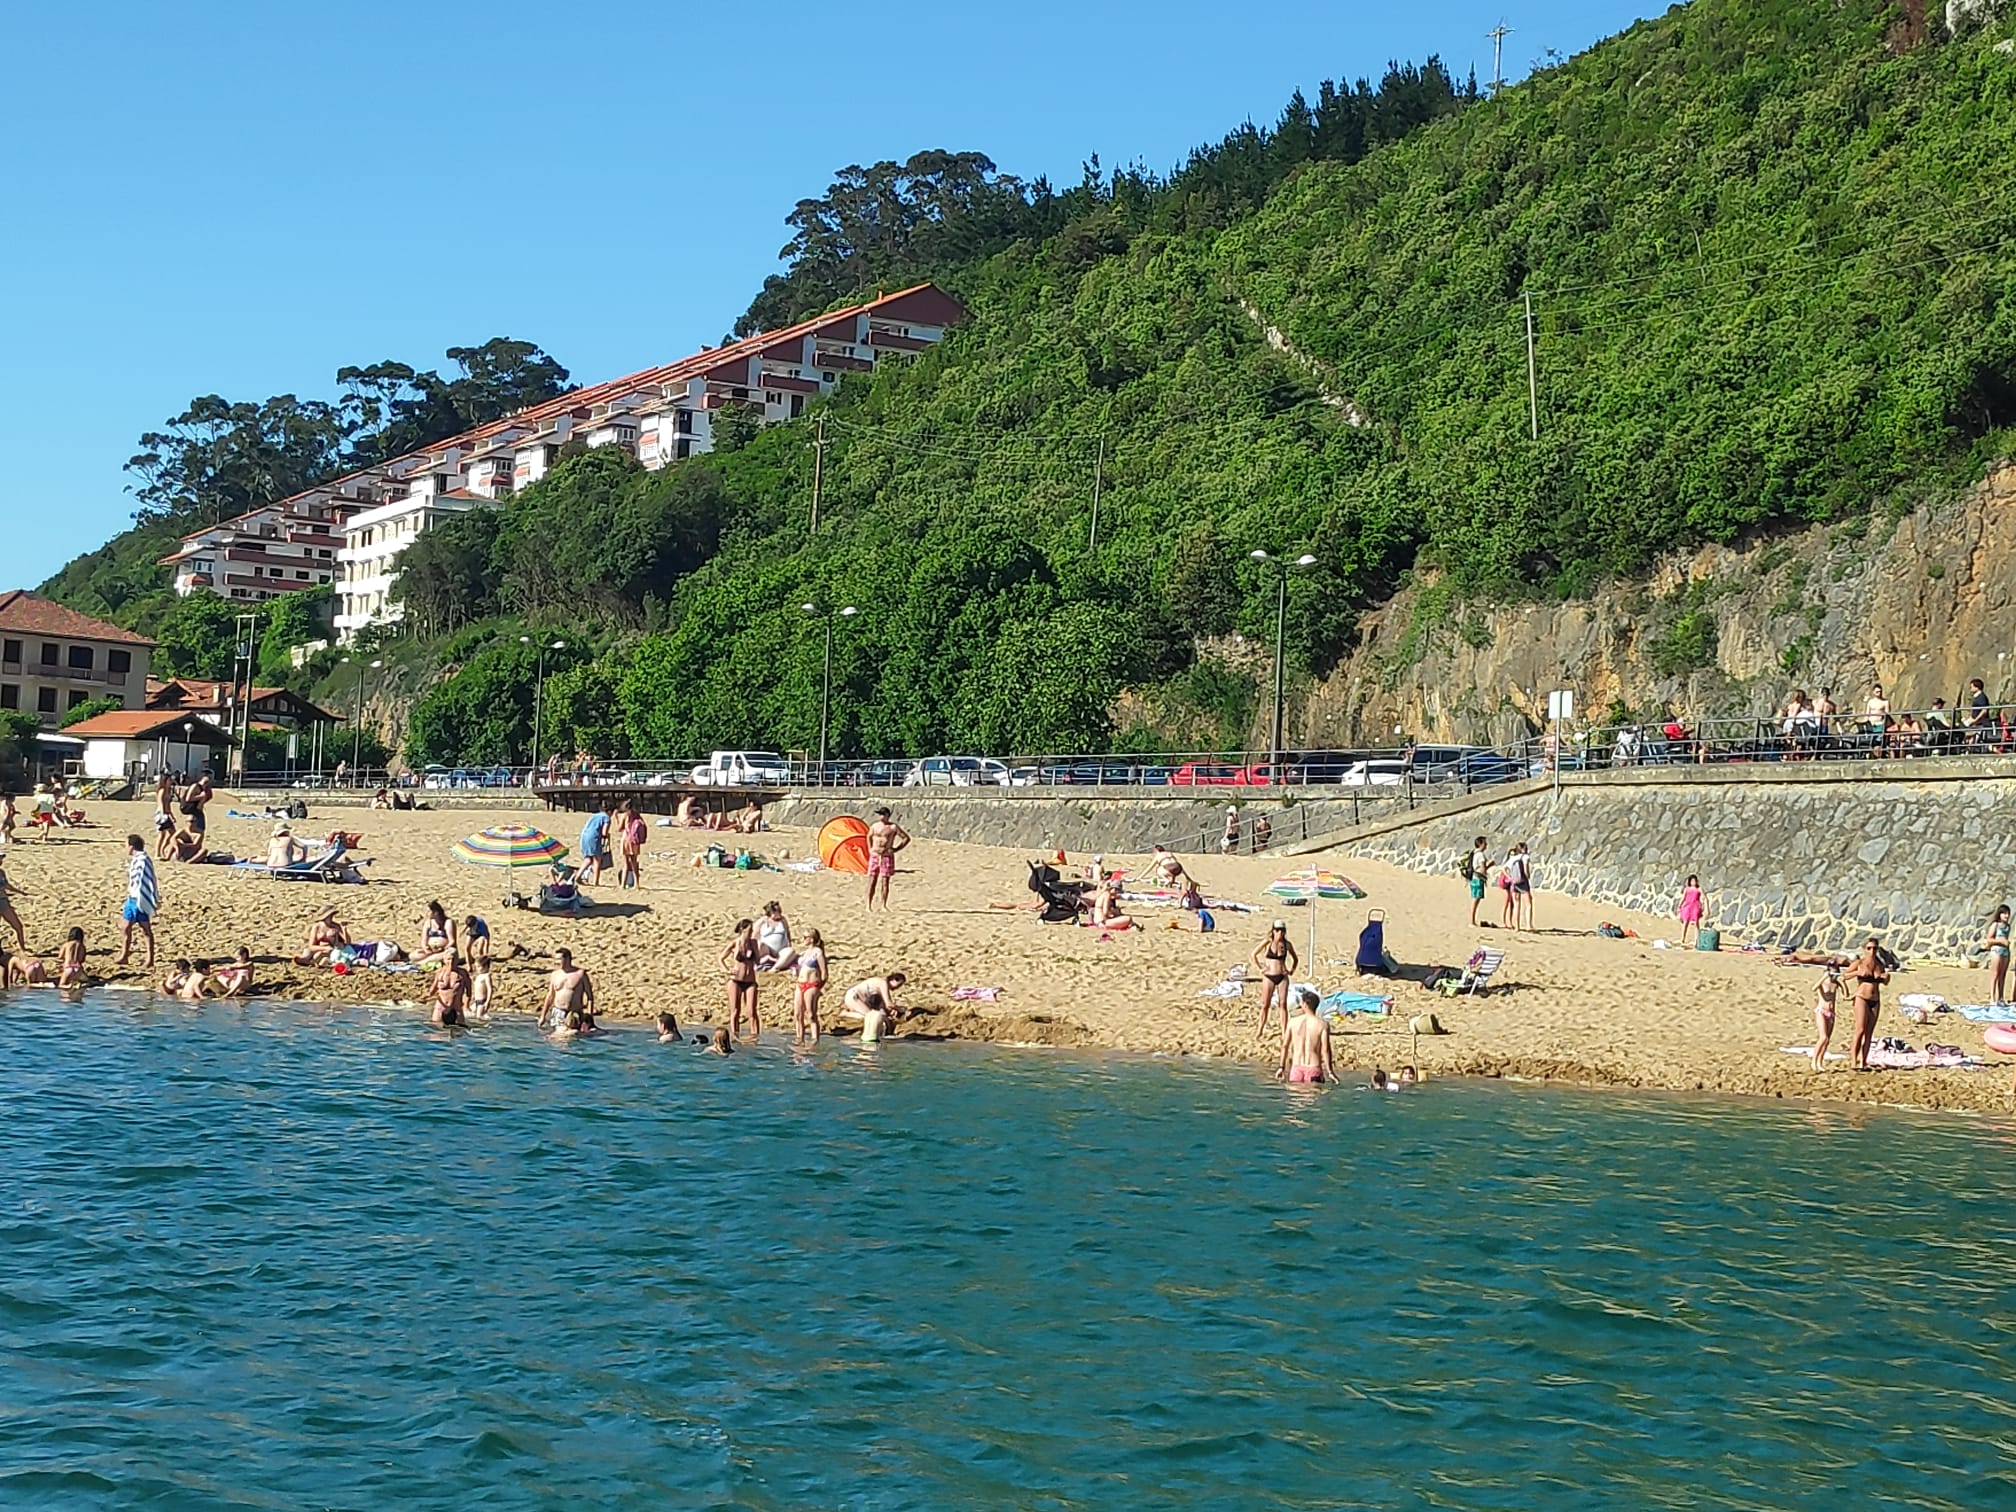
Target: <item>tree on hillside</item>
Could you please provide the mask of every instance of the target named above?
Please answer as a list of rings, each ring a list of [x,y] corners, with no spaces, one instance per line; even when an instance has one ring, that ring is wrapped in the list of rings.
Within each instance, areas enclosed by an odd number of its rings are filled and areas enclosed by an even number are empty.
[[[162,430],[142,434],[139,450],[125,466],[141,480],[131,491],[141,503],[135,517],[143,521],[167,517],[193,525],[214,523],[263,503],[295,493],[341,469],[349,429],[336,405],[279,394],[260,403],[229,402],[214,394],[197,398]]]
[[[442,520],[411,543],[399,556],[399,573],[391,592],[405,607],[407,620],[423,634],[441,634],[498,612],[499,574],[495,557],[502,519],[496,510],[478,509]]]
[[[497,337],[481,346],[450,348],[447,355],[461,371],[452,379],[392,361],[338,370],[343,397],[334,403],[281,394],[257,403],[228,401],[214,394],[198,398],[160,430],[142,435],[139,450],[125,466],[140,480],[131,489],[139,503],[136,520],[173,522],[184,529],[223,520],[370,464],[412,451],[567,391],[567,371],[533,343]]]
[[[151,665],[158,675],[219,679],[232,676],[237,616],[246,610],[246,606],[204,591],[178,599],[153,632],[156,645]]]

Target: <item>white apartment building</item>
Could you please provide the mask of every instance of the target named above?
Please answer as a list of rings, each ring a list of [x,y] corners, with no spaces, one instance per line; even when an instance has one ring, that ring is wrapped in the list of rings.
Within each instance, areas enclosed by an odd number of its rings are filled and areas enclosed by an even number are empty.
[[[444,517],[493,504],[540,480],[568,444],[621,446],[651,470],[713,449],[713,419],[726,404],[746,405],[763,425],[797,418],[813,397],[830,391],[846,374],[872,372],[879,361],[924,351],[966,315],[963,305],[933,285],[922,285],[561,396],[405,457],[352,475],[191,536],[164,562],[175,567],[178,593],[206,590],[256,600],[322,582],[333,582],[337,601],[335,632],[344,641],[366,626],[397,621],[396,559],[408,544]]]

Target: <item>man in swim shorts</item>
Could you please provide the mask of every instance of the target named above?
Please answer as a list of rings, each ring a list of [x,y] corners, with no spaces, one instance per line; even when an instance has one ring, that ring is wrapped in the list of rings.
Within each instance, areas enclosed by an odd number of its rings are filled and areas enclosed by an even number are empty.
[[[461,964],[459,953],[451,947],[434,978],[433,987],[435,1002],[431,1017],[434,1024],[440,1026],[457,1026],[466,1022],[466,1012],[470,995],[470,979]]]
[[[549,975],[548,993],[540,1013],[539,1022],[542,1028],[549,1023],[557,1026],[563,1023],[570,1012],[579,1012],[585,1026],[592,1029],[594,1025],[595,1000],[592,982],[585,969],[576,967],[570,949],[562,947],[555,950],[556,968]]]
[[[893,820],[889,807],[879,807],[867,832],[868,858],[868,907],[873,910],[879,885],[881,901],[885,911],[889,906],[888,896],[890,880],[893,876],[895,855],[910,843],[911,837]]]
[[[1336,1077],[1332,1040],[1328,1022],[1317,1012],[1318,998],[1314,990],[1304,987],[1295,994],[1295,1010],[1290,1017],[1283,1039],[1276,1078],[1294,1084],[1335,1083]]]

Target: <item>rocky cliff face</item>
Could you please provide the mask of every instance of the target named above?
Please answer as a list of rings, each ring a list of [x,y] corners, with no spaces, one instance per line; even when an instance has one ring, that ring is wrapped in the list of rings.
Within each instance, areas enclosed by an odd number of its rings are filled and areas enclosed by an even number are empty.
[[[1585,601],[1494,607],[1465,605],[1431,582],[1412,587],[1362,617],[1360,646],[1332,676],[1303,693],[1291,715],[1292,742],[1310,746],[1391,743],[1396,729],[1438,739],[1499,743],[1542,727],[1549,689],[1573,688],[1581,714],[1596,720],[1617,706],[1639,717],[1672,708],[1684,718],[1770,714],[1794,687],[1831,690],[1843,709],[1858,704],[1878,682],[1897,708],[1925,708],[1935,696],[1955,702],[1976,675],[1997,702],[2016,699],[2016,466],[2006,466],[1958,500],[1733,547],[1710,546],[1665,562],[1648,582],[1609,586]]]

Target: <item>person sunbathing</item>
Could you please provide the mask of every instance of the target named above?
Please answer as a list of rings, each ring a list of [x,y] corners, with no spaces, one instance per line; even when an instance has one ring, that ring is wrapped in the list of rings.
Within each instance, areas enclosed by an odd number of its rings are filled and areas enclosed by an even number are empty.
[[[283,821],[272,828],[266,865],[271,871],[293,866],[306,859],[308,853],[306,847],[292,836],[291,826]]]
[[[232,960],[217,969],[211,974],[220,997],[243,997],[249,993],[253,976],[253,963],[248,947],[241,945]]]
[[[1132,927],[1133,922],[1130,917],[1121,911],[1118,899],[1118,890],[1112,880],[1108,879],[1100,883],[1093,893],[1089,917],[1090,924],[1096,928],[1122,930]]]
[[[293,957],[296,964],[307,966],[327,964],[335,947],[350,946],[352,942],[344,926],[337,921],[335,908],[325,909],[308,931],[304,948]]]

